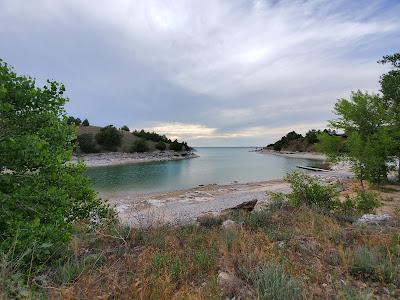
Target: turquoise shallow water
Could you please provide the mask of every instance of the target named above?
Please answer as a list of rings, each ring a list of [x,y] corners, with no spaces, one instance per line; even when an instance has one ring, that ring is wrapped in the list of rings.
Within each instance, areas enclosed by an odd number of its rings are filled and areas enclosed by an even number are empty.
[[[186,160],[146,163],[127,165],[90,168],[88,174],[92,180],[93,187],[100,192],[135,192],[140,193],[163,192],[194,187],[200,184],[227,184],[234,181],[243,182],[259,181],[282,178],[287,172],[296,169],[296,165],[318,165],[318,161],[306,159],[288,158],[281,156],[251,152],[255,148],[197,148],[197,153],[200,157]]]

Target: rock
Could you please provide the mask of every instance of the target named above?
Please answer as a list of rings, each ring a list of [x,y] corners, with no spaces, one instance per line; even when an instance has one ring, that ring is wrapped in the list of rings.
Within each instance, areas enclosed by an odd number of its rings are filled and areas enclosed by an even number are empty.
[[[281,241],[277,242],[277,244],[278,248],[282,249],[283,247],[284,249],[285,243],[284,241]]]
[[[219,271],[218,276],[218,283],[225,296],[229,297],[230,300],[233,296],[236,299],[248,299],[254,297],[255,293],[253,289],[245,282],[233,274],[221,271]]]
[[[226,220],[222,223],[222,227],[229,230],[234,229],[238,227],[238,225],[235,221],[228,219],[229,220]]]
[[[327,255],[326,259],[329,264],[333,266],[339,266],[341,262],[341,259],[337,250],[335,249],[330,249]]]
[[[226,209],[225,211],[232,211],[243,210],[249,212],[253,211],[255,206],[256,205],[258,200],[256,199],[250,201],[244,202],[234,207]]]
[[[391,216],[387,214],[380,215],[370,214],[365,214],[356,221],[357,226],[358,225],[371,224],[375,224],[375,225],[388,223],[391,219]]]

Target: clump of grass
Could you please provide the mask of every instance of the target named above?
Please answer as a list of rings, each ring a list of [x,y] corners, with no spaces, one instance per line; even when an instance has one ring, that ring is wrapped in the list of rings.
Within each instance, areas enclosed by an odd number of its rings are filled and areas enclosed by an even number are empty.
[[[349,269],[350,274],[357,277],[368,278],[372,278],[376,279],[376,267],[378,263],[378,259],[377,254],[364,247],[361,247],[356,249],[353,255]]]
[[[356,249],[353,255],[349,269],[349,273],[354,276],[359,278],[368,279],[375,281],[381,281],[387,283],[393,283],[399,280],[399,273],[396,266],[396,257],[381,255],[375,250],[371,250],[364,247],[359,247],[361,248]]]
[[[283,272],[282,268],[272,265],[266,265],[259,268],[255,271],[249,274],[249,278],[257,292],[257,298],[260,299],[286,300],[289,299],[302,299],[302,291],[297,282],[290,278]]]
[[[222,223],[222,219],[218,216],[206,215],[199,218],[198,217],[198,221],[201,227],[202,226],[208,228],[212,228],[218,226],[220,226]]]

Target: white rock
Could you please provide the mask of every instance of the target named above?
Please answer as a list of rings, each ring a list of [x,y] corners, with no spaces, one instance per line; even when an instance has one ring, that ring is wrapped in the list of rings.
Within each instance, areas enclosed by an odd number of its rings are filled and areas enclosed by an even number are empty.
[[[370,214],[365,214],[356,221],[356,224],[380,224],[388,222],[391,218],[391,216],[387,214],[380,215]]]
[[[222,227],[225,229],[235,229],[238,225],[235,221],[228,219],[229,220],[225,220],[222,224]]]

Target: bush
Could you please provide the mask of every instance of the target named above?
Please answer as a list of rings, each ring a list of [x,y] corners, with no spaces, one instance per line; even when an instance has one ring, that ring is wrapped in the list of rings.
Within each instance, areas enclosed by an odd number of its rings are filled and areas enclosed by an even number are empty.
[[[72,233],[72,224],[78,220],[99,220],[108,214],[108,206],[99,199],[91,187],[83,164],[74,165],[66,163],[71,159],[75,137],[75,126],[69,125],[64,109],[66,100],[63,96],[64,86],[52,81],[47,82],[48,86],[37,88],[33,79],[17,75],[4,63],[0,61],[0,174],[0,253],[10,252],[14,255],[9,259],[19,259],[18,269],[38,270],[41,265],[56,257],[69,241]]]
[[[102,128],[99,130],[101,131],[96,134],[95,138],[98,144],[102,145],[105,149],[109,150],[114,151],[116,147],[118,147],[121,145],[122,133],[112,125],[108,125],[108,126]]]
[[[121,130],[125,131],[130,132],[130,130],[128,126],[125,125],[121,127]]]
[[[365,192],[359,192],[356,197],[355,200],[357,211],[358,211],[364,214],[367,213],[372,213],[375,209],[376,208],[380,206],[380,202],[376,193],[363,191]]]
[[[266,265],[249,274],[249,278],[257,292],[257,299],[271,299],[278,300],[297,299],[301,299],[302,297],[301,289],[295,281],[286,276],[281,268],[273,265]]]
[[[305,205],[312,206],[328,210],[332,210],[337,208],[340,204],[338,197],[338,193],[334,187],[330,186],[325,186],[319,182],[317,178],[298,172],[294,172],[287,175],[286,179],[290,184],[292,190],[293,191],[286,196],[291,204],[298,206],[305,204]]]
[[[166,150],[166,144],[164,142],[160,141],[161,142],[158,142],[155,146],[156,149],[162,151]]]
[[[89,126],[90,125],[88,119],[84,119],[83,123],[82,121],[82,126]]]
[[[146,141],[140,139],[135,141],[131,144],[130,152],[145,152],[149,151],[149,148],[146,142]]]
[[[81,151],[85,153],[93,153],[98,152],[96,148],[96,144],[94,140],[93,134],[86,133],[88,134],[82,134],[77,137],[78,144]]]

